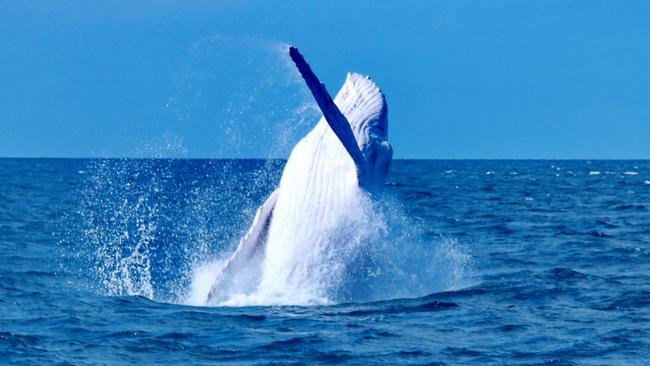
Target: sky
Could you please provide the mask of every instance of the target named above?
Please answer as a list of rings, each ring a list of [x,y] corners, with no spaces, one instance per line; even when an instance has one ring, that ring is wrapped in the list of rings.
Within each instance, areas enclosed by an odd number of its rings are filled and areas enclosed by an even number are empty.
[[[465,1],[459,0],[395,1],[142,1],[0,1],[0,157],[156,157],[211,158],[286,157],[295,143],[318,121],[318,110],[285,52],[289,44],[297,46],[333,95],[351,70],[370,75],[386,94],[389,108],[389,138],[397,158],[479,159],[639,159],[650,157],[650,1]]]

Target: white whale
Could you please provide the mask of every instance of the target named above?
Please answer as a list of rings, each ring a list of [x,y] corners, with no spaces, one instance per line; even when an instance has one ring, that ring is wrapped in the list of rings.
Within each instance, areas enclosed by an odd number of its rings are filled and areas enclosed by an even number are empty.
[[[297,49],[290,47],[289,52],[323,113],[323,117],[316,125],[293,149],[283,171],[279,185],[257,211],[250,228],[232,255],[222,267],[208,295],[207,304],[237,303],[237,298],[246,298],[245,303],[295,303],[300,304],[326,302],[329,289],[344,269],[339,261],[326,259],[334,253],[338,255],[354,255],[345,251],[347,243],[354,240],[351,223],[359,218],[352,217],[360,205],[364,205],[369,196],[381,189],[392,157],[392,149],[387,140],[387,107],[384,95],[374,82],[367,77],[351,72],[333,101]]]

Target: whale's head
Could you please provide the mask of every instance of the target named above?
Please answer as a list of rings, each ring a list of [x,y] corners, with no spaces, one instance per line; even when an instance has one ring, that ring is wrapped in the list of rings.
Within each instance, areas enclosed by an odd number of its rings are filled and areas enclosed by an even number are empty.
[[[344,85],[335,98],[335,102],[347,119],[349,123],[365,161],[365,166],[358,167],[359,183],[363,188],[372,191],[381,189],[392,158],[392,149],[387,140],[388,129],[387,108],[385,97],[379,88],[369,77],[354,73],[348,73]]]

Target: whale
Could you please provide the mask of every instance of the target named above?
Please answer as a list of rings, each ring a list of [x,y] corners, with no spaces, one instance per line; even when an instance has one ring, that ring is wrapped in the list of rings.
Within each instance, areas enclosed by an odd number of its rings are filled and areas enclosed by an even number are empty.
[[[256,297],[272,303],[313,303],[326,302],[327,292],[344,269],[339,262],[323,260],[334,252],[352,255],[340,249],[353,240],[355,235],[350,223],[358,219],[353,216],[356,208],[380,194],[392,159],[393,150],[388,140],[388,110],[385,96],[378,86],[367,76],[351,72],[333,99],[296,47],[290,46],[288,52],[323,115],[311,131],[294,146],[283,169],[279,184],[256,211],[249,229],[241,239],[236,248],[220,268],[207,296],[206,304],[220,304],[237,297]]]

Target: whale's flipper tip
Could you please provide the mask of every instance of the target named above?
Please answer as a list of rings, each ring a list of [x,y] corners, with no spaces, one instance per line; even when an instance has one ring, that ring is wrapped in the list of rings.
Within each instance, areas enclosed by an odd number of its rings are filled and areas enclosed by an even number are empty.
[[[292,46],[288,49],[290,55],[317,103],[324,117],[351,157],[360,171],[365,164],[365,160],[360,150],[349,123],[345,116],[340,111],[327,91],[324,84],[321,83],[311,68],[297,48]]]

